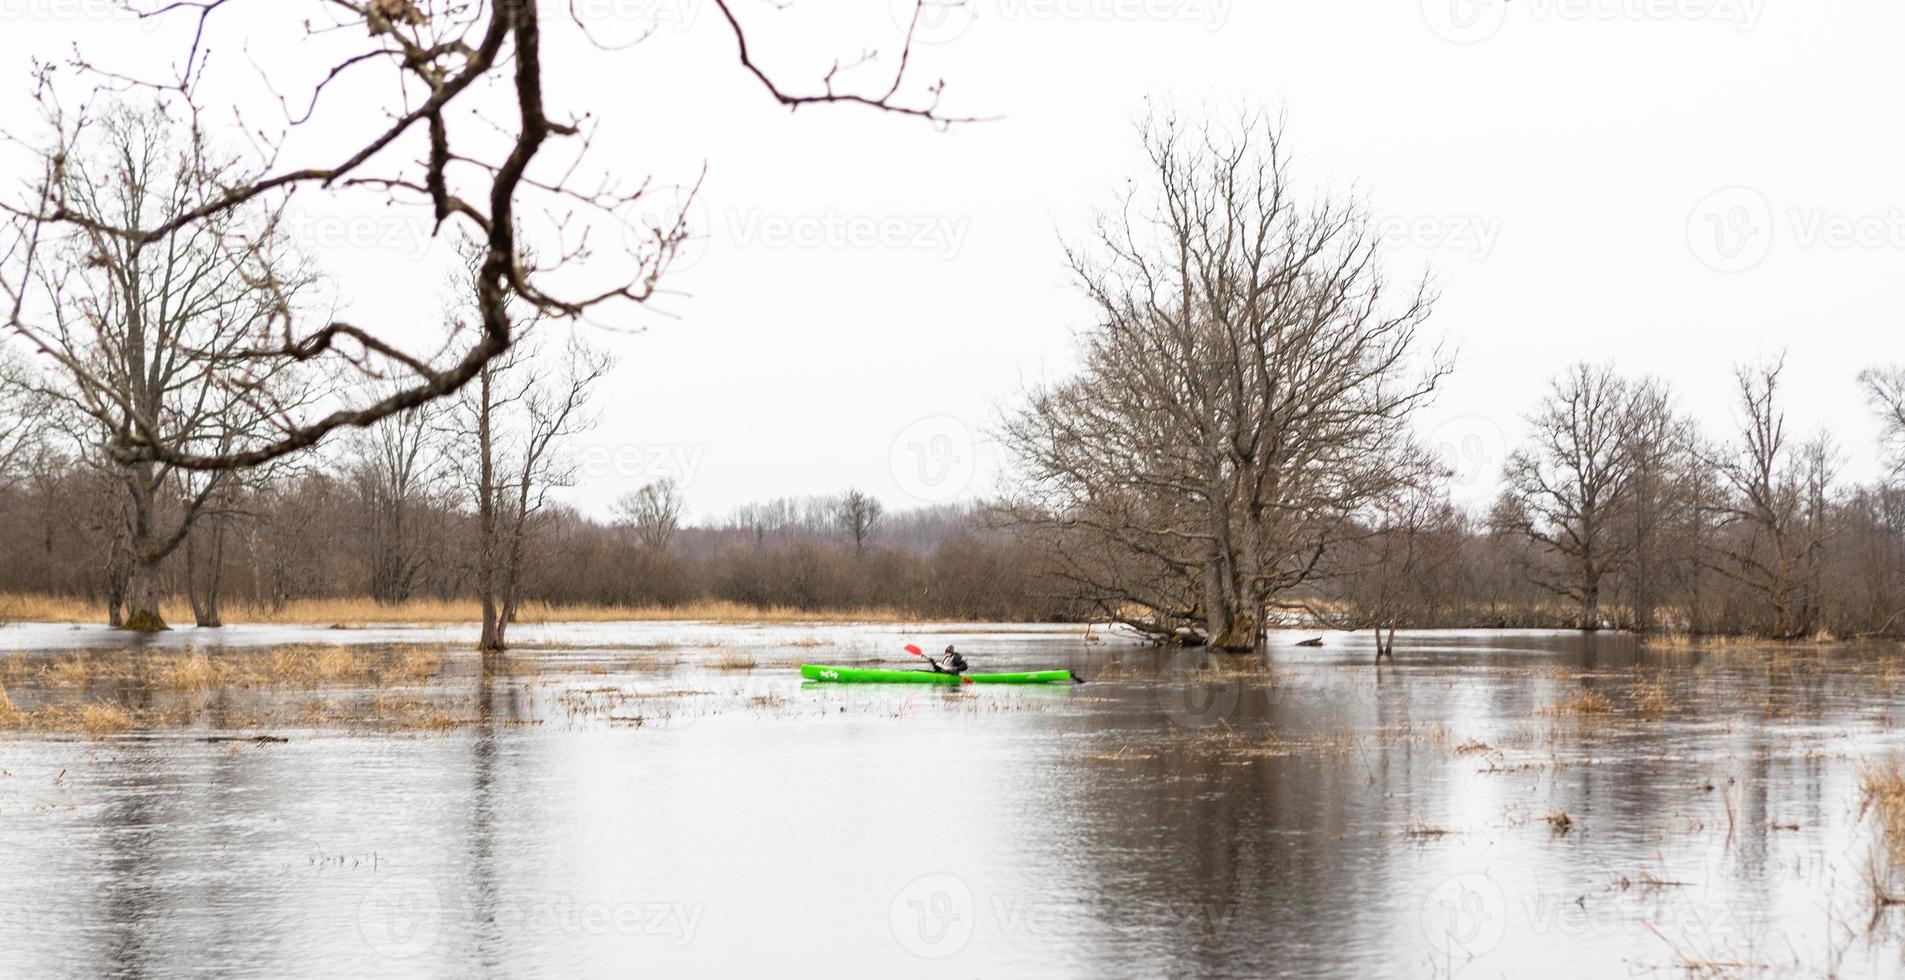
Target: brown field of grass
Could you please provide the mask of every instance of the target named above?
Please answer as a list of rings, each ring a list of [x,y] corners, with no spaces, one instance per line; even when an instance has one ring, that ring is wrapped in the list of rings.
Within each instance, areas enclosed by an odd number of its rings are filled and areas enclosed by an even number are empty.
[[[708,601],[675,606],[557,606],[541,603],[527,603],[519,613],[518,623],[661,621],[702,621],[728,623],[908,623],[933,621],[901,611],[886,609],[834,610],[807,610],[785,607],[760,607],[730,602]],[[383,605],[368,599],[297,599],[276,610],[235,604],[225,607],[223,618],[227,625],[252,624],[341,626],[390,625],[452,625],[480,622],[481,606],[474,600],[417,600],[397,605]],[[0,594],[0,622],[104,623],[105,612],[97,603],[66,597]],[[192,610],[183,600],[173,600],[163,606],[164,617],[173,627],[192,625]]]
[[[38,662],[16,658],[0,659],[0,681],[13,681],[50,689],[71,689],[116,682],[131,682],[151,690],[196,693],[232,688],[305,687],[346,684],[383,686],[425,683],[444,666],[443,650],[429,646],[407,646],[388,649],[358,649],[342,646],[289,646],[263,650],[233,650],[210,656],[201,652],[163,653],[123,650],[84,653]],[[0,713],[10,708],[4,689],[0,687]]]
[[[1812,647],[1835,646],[1845,642],[1829,633],[1821,632],[1810,637],[1790,639],[1774,639],[1762,636],[1739,634],[1693,634],[1681,632],[1660,632],[1639,635],[1639,642],[1646,647],[1669,649],[1691,649],[1707,651],[1739,650],[1748,652],[1762,650],[1787,650]]]
[[[199,717],[200,695],[245,689],[306,690],[343,687],[378,692],[370,705],[348,709],[326,701],[321,720],[332,723],[377,724],[392,728],[438,730],[467,722],[450,716],[428,698],[390,692],[426,685],[445,665],[441,649],[411,646],[380,650],[311,646],[278,648],[267,651],[229,651],[213,657],[202,653],[154,654],[125,651],[80,654],[35,664],[18,659],[0,659],[0,678],[58,693],[56,701],[29,712],[18,707],[0,685],[0,731],[81,734],[97,737],[136,729],[157,730],[192,725]],[[129,685],[158,696],[136,706],[121,702],[118,685]]]

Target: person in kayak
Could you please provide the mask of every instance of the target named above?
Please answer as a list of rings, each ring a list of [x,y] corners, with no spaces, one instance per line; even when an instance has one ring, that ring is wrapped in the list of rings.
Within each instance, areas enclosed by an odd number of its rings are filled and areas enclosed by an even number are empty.
[[[943,653],[944,662],[931,658],[927,658],[934,672],[951,674],[957,676],[967,672],[969,666],[963,656],[957,652],[953,645],[949,645]]]

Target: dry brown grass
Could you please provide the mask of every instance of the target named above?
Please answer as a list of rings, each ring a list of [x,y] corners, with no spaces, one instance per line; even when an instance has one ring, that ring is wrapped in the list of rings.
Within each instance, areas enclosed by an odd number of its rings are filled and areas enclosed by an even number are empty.
[[[40,666],[30,679],[47,688],[71,689],[112,682],[128,682],[170,692],[191,693],[230,688],[288,687],[357,684],[384,685],[423,683],[442,668],[443,651],[425,646],[355,649],[343,646],[282,647],[266,652],[229,649],[212,656],[204,653],[166,654],[114,651],[65,657]]]
[[[883,609],[833,610],[805,610],[786,607],[760,607],[730,602],[706,601],[674,606],[556,606],[543,603],[527,603],[519,613],[519,623],[700,621],[730,623],[834,623],[859,622],[896,623],[932,621],[903,611]],[[396,605],[382,605],[367,599],[312,599],[292,601],[279,610],[233,604],[224,610],[227,624],[313,625],[346,627],[375,625],[452,625],[480,622],[480,605],[473,600],[419,600]],[[94,603],[72,598],[34,595],[0,594],[0,620],[63,623],[99,623],[104,621],[104,611]],[[169,624],[189,624],[193,621],[189,605],[175,601],[164,604],[163,613]]]
[[[201,692],[234,685],[238,680],[233,662],[228,660],[215,661],[202,653],[164,658],[154,663],[150,675],[155,685],[163,689],[182,692]]]
[[[710,664],[711,668],[717,671],[732,672],[752,671],[759,665],[752,655],[741,651],[725,651]]]
[[[1645,647],[1661,649],[1683,649],[1709,651],[1770,651],[1833,645],[1842,642],[1828,631],[1822,631],[1810,637],[1784,640],[1751,635],[1668,633],[1650,633],[1639,636],[1639,642]]]
[[[25,719],[34,730],[77,733],[96,737],[130,730],[140,726],[141,721],[134,712],[115,702],[90,702],[77,705],[49,707],[33,714]]]
[[[1901,894],[1899,884],[1901,873],[1905,868],[1905,768],[1896,758],[1881,762],[1865,762],[1860,767],[1860,819],[1871,817],[1878,830],[1877,846],[1868,862],[1865,874],[1872,902],[1877,910],[1905,904],[1905,894]]]
[[[206,692],[245,689],[348,687],[380,689],[424,684],[443,667],[443,651],[427,647],[355,650],[347,647],[304,647],[262,651],[231,650],[217,653],[149,654],[127,650],[69,656],[40,666],[34,672],[10,672],[46,690],[87,692],[77,697],[65,693],[37,711],[20,710],[0,687],[0,730],[85,734],[96,737],[134,729],[157,729],[193,723],[199,716],[195,696]],[[344,712],[320,719],[328,723],[375,724],[398,729],[443,730],[469,723],[422,698],[379,693],[367,712]],[[133,709],[123,705],[111,691],[123,683],[177,696],[166,708]],[[239,719],[228,710],[221,714],[221,724],[245,727],[266,722],[264,715]]]
[[[1613,709],[1612,703],[1605,694],[1593,689],[1584,689],[1541,710],[1543,714],[1556,715],[1588,716],[1609,714]]]
[[[1873,816],[1880,831],[1884,852],[1894,868],[1905,867],[1905,765],[1893,758],[1882,763],[1866,762],[1860,772],[1861,816]]]
[[[1664,678],[1655,678],[1650,680],[1639,680],[1634,683],[1630,693],[1636,710],[1645,717],[1656,718],[1664,716],[1673,706],[1673,701]]]
[[[73,657],[52,663],[41,671],[41,681],[49,686],[62,687],[81,686],[90,682],[94,675],[97,662],[94,658],[82,657]]]

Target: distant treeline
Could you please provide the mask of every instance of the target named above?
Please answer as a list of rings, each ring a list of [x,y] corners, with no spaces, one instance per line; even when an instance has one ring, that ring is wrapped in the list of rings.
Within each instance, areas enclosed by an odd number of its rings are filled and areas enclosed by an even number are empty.
[[[680,506],[643,513],[632,494],[607,523],[552,505],[540,516],[524,571],[523,600],[559,605],[678,605],[710,600],[809,610],[882,609],[931,618],[983,621],[1083,621],[1104,612],[1067,591],[1062,567],[1034,534],[1013,533],[1006,510],[974,504],[888,513],[860,494],[830,498],[787,498],[749,506],[701,526],[674,526]],[[1612,557],[1595,569],[1594,625],[1714,633],[1828,633],[1841,636],[1905,633],[1905,485],[1806,486],[1802,467],[1788,479],[1794,511],[1781,525],[1796,556],[1780,595],[1730,566],[1728,556],[1772,544],[1750,521],[1728,517],[1715,473],[1702,474],[1698,455],[1682,450],[1671,479],[1620,492],[1595,540]],[[222,601],[271,610],[296,600],[371,597],[382,603],[469,598],[479,572],[476,515],[448,471],[420,467],[404,487],[380,463],[387,455],[359,451],[323,471],[298,473],[247,490],[200,517],[165,574],[165,591],[215,609]],[[1466,514],[1442,499],[1384,527],[1367,524],[1342,533],[1331,575],[1289,598],[1272,619],[1368,628],[1374,619],[1405,627],[1576,627],[1584,624],[1579,560],[1544,541],[1557,526],[1528,519],[1542,495],[1511,486],[1488,514]],[[120,493],[106,468],[44,455],[0,487],[0,539],[9,543],[0,571],[0,592],[63,595],[99,602],[103,619],[116,591],[114,550],[124,546]],[[1525,451],[1510,466],[1533,462]]]
[[[712,600],[813,610],[892,609],[924,617],[992,621],[1041,621],[1066,618],[1079,611],[1064,601],[1041,598],[1034,555],[1006,533],[985,530],[972,507],[947,506],[874,517],[858,548],[850,528],[836,524],[837,500],[782,500],[743,509],[734,519],[671,529],[661,544],[638,518],[601,522],[553,504],[540,513],[523,574],[522,599],[561,605],[670,605]],[[397,490],[374,456],[361,456],[328,472],[296,474],[237,494],[195,520],[186,543],[164,568],[164,593],[193,596],[195,604],[277,608],[299,599],[370,597],[392,605],[414,599],[458,599],[473,596],[479,573],[476,518],[467,499],[447,478]],[[122,586],[120,492],[107,471],[80,462],[48,458],[0,487],[0,541],[8,542],[0,573],[0,592],[64,595],[98,601],[102,619]]]

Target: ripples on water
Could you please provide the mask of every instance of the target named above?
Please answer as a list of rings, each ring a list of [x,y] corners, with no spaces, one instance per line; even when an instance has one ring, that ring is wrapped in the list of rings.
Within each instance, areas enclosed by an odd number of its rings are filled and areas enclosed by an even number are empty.
[[[1333,636],[1322,650],[1280,646],[1261,661],[1171,655],[1049,628],[590,626],[522,628],[524,649],[485,669],[458,631],[242,629],[171,634],[136,652],[106,631],[24,626],[0,631],[0,681],[23,712],[109,701],[135,720],[126,732],[0,732],[0,975],[917,975],[1320,976],[1899,975],[1904,912],[1875,896],[1904,893],[1872,813],[1861,814],[1861,776],[1905,753],[1896,723],[1905,659],[1898,648],[1860,645],[1775,651],[1643,649],[1627,638],[1517,633],[1406,635],[1395,667],[1372,668],[1366,640]],[[1071,666],[1092,683],[1050,688],[802,686],[795,663],[901,663],[906,640],[958,643],[980,670]],[[245,682],[204,688],[140,667],[197,651]],[[347,649],[335,677],[272,678],[262,657]],[[431,671],[390,666],[421,651],[441,658]],[[208,741],[263,734],[286,742]]]

